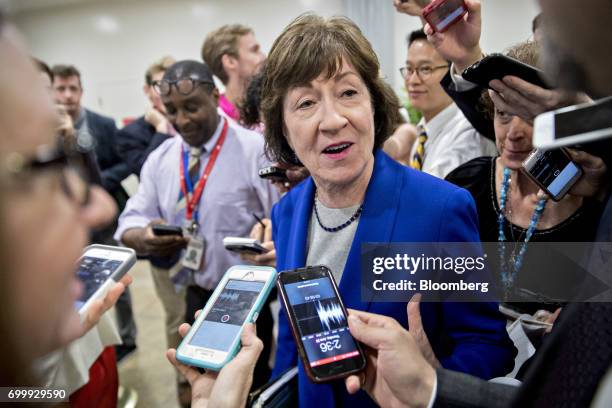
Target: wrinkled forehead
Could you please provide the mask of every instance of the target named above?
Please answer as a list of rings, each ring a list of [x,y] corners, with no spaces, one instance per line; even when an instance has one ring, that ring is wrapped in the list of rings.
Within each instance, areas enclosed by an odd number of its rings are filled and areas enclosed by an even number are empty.
[[[3,71],[0,77],[0,131],[0,153],[18,152],[24,154],[32,154],[38,146],[54,142],[56,119],[56,113],[49,91],[45,88],[40,80],[40,76],[24,49],[20,37],[9,25],[0,32],[0,60],[10,62],[3,64]]]

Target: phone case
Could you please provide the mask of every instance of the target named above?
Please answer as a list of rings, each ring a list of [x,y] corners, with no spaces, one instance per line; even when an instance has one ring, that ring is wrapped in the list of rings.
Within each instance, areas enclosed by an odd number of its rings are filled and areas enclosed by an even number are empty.
[[[499,53],[494,53],[486,56],[482,59],[466,69],[462,74],[463,78],[484,88],[489,88],[489,82],[495,79],[501,80],[503,77],[509,75],[516,76],[530,83],[546,89],[550,89],[543,79],[543,71],[515,59]]]
[[[135,251],[133,249],[125,247],[112,246],[97,244],[92,244],[85,248],[82,256],[91,249],[96,249],[109,250],[123,252],[130,254],[130,256],[110,277],[85,303],[79,310],[79,314],[83,316],[93,301],[104,296],[112,284],[119,281],[133,266],[137,260]]]
[[[464,16],[468,11],[467,6],[463,0],[461,6],[463,7],[463,11],[457,15],[441,29],[436,25],[434,21],[430,18],[432,13],[433,13],[439,8],[443,6],[446,0],[435,0],[430,3],[422,10],[422,14],[423,18],[427,21],[435,32],[440,32],[442,33],[446,31],[454,24]]]
[[[561,150],[566,157],[577,167],[578,171],[576,175],[571,179],[560,193],[556,196],[553,195],[536,177],[532,175],[530,171],[525,168],[524,165],[521,169],[525,175],[526,175],[539,187],[550,197],[556,202],[560,201],[583,174],[582,168],[576,163],[572,161],[570,156],[566,152],[562,147]]]
[[[300,357],[302,360],[304,368],[309,379],[315,383],[325,383],[343,378],[361,371],[365,368],[365,357],[363,366],[354,370],[322,378],[316,376],[308,363],[307,365],[308,360],[305,349],[299,340],[300,336],[292,316],[289,312],[290,308],[285,291],[281,282],[281,275],[285,273],[293,273],[315,268],[322,267],[326,269],[331,280],[340,304],[345,315],[349,315],[339,294],[338,288],[332,273],[326,266],[321,265],[315,267],[311,266],[280,272],[277,277],[277,286],[281,301],[285,310]],[[356,346],[359,351],[361,356],[364,357],[363,351],[358,341],[356,339],[355,342]]]
[[[223,290],[231,272],[236,269],[242,269],[247,268],[253,270],[273,271],[260,294],[260,296],[247,316],[244,323],[253,323],[254,316],[259,314],[273,287],[277,274],[274,268],[269,267],[249,266],[234,266],[228,269],[219,283],[204,308],[206,309],[211,301],[216,300],[222,290]],[[198,317],[185,337],[177,349],[176,357],[181,363],[215,371],[219,371],[230,361],[231,361],[238,352],[240,347],[240,337],[243,330],[243,325],[240,329],[225,359],[221,362],[217,364],[212,363],[201,360],[196,360],[184,355],[181,351],[186,338],[188,338],[194,329],[200,326],[205,317],[205,313],[201,313]]]

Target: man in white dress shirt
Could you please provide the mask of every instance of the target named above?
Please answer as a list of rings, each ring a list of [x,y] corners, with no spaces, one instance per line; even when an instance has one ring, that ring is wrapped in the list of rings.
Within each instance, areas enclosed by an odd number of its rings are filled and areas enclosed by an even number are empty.
[[[410,153],[412,167],[442,178],[460,165],[476,157],[497,155],[495,144],[478,133],[469,122],[440,85],[440,81],[448,71],[449,63],[440,56],[436,50],[428,41],[422,30],[418,30],[411,33],[408,38],[408,54],[406,64],[401,70],[412,106],[422,113],[423,117],[417,125],[419,133]]]

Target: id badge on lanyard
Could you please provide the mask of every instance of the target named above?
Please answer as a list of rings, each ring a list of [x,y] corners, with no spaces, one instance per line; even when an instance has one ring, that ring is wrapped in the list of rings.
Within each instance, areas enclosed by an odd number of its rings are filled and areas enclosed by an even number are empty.
[[[196,184],[195,189],[186,171],[188,167],[188,153],[181,150],[181,161],[180,176],[181,188],[186,200],[186,218],[183,226],[184,234],[189,237],[189,242],[181,261],[183,266],[195,271],[202,269],[206,244],[204,238],[200,233],[200,227],[198,223],[199,217],[199,205],[204,189],[226,137],[228,126],[227,122],[223,118],[224,122],[223,129],[219,139],[213,149],[204,171]]]

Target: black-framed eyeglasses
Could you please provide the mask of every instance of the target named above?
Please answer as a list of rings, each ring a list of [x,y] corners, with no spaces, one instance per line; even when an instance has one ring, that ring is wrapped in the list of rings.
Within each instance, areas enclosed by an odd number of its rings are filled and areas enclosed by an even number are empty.
[[[176,87],[178,93],[185,96],[190,94],[200,85],[204,84],[210,86],[211,88],[215,86],[214,82],[210,81],[191,78],[184,78],[175,81],[161,80],[152,82],[153,88],[158,94],[162,96],[168,96],[171,92],[172,86]]]
[[[23,177],[59,171],[59,180],[62,191],[70,200],[81,206],[85,206],[89,202],[90,190],[90,183],[95,182],[99,175],[97,168],[93,168],[89,152],[85,152],[74,149],[66,149],[59,143],[55,145],[43,145],[39,147],[33,157],[28,158],[21,154],[15,152],[8,154],[2,163],[5,171],[14,178],[19,180]]]
[[[444,68],[449,68],[448,63],[447,65],[431,66],[425,65],[414,68],[410,66],[406,66],[399,68],[399,70],[403,78],[407,80],[416,72],[418,77],[423,80],[429,77],[437,70]]]

